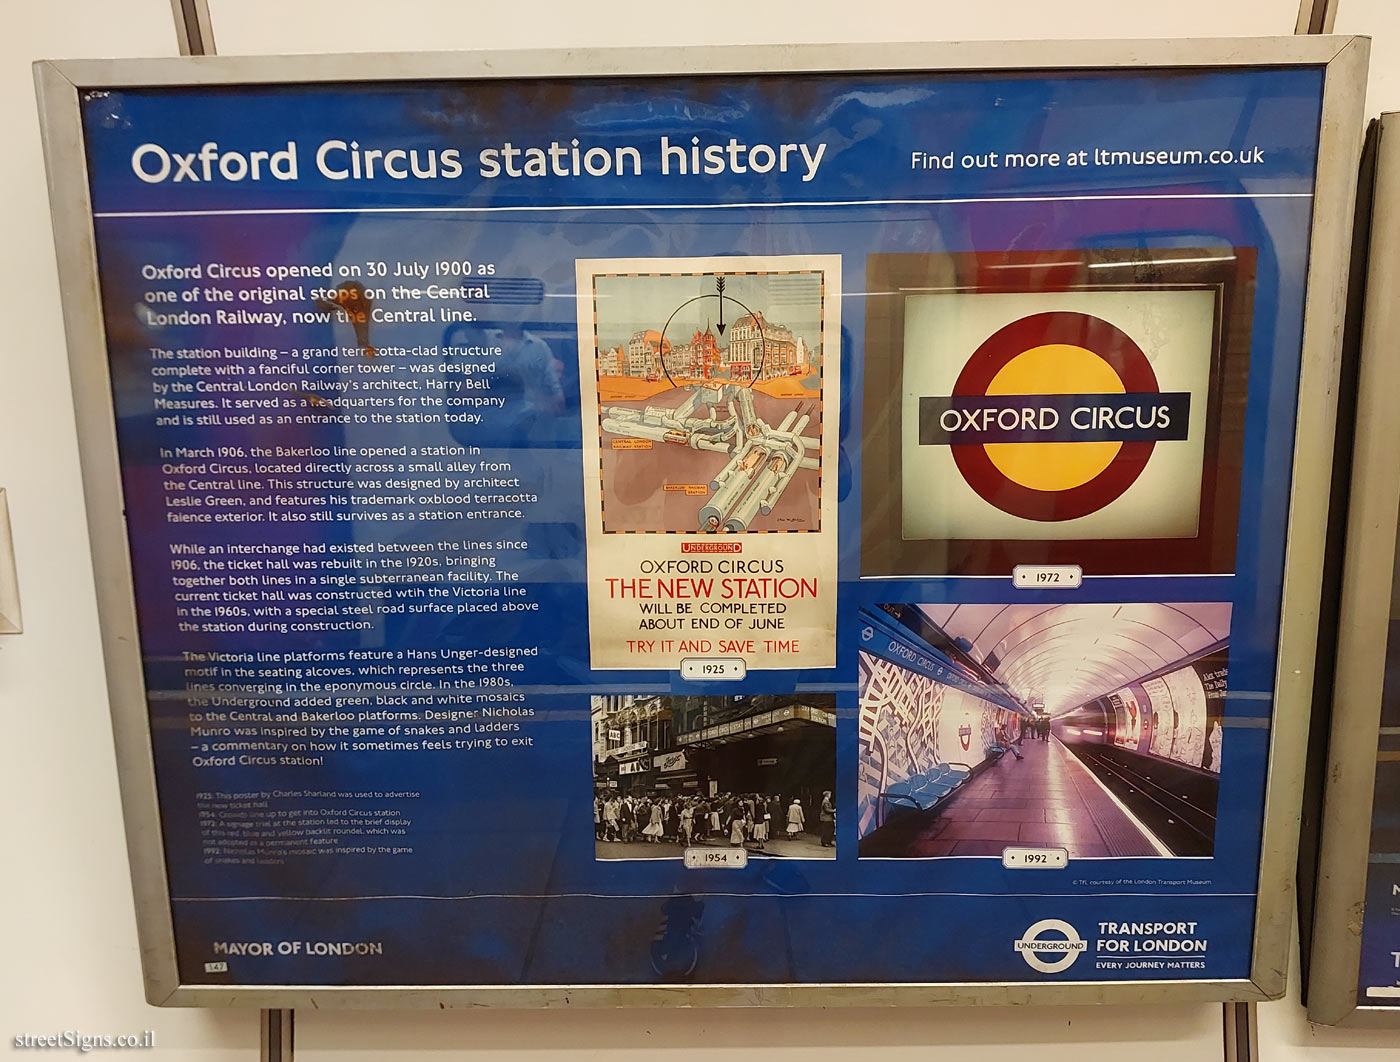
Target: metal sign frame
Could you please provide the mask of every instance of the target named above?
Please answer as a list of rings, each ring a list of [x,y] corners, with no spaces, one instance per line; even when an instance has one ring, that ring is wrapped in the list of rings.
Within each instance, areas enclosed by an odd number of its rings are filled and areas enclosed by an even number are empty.
[[[1400,147],[1400,112],[1380,119],[1355,422],[1355,436],[1327,762],[1307,998],[1308,1018],[1321,1024],[1400,1029],[1400,1008],[1368,1006],[1357,997],[1375,780],[1400,504],[1400,426],[1389,403],[1400,388],[1400,360],[1395,357],[1395,335],[1400,326]]]
[[[784,46],[60,61],[35,63],[90,536],[147,998],[157,1005],[266,1007],[561,1006],[1064,1004],[1263,1000],[1283,995],[1292,930],[1293,886],[1334,436],[1341,333],[1369,43],[1367,37],[1304,37],[1234,39]],[[194,986],[178,978],[117,449],[80,106],[84,91],[138,87],[223,86],[421,80],[766,73],[1101,71],[1236,69],[1255,67],[1325,67],[1303,339],[1280,634],[1250,978],[1170,982],[807,984],[468,986]]]

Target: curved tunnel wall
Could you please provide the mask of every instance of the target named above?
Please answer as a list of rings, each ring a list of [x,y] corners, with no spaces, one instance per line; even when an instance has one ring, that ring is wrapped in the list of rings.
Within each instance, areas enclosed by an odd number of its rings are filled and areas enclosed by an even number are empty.
[[[1222,718],[1228,675],[1228,605],[1193,603],[1153,606],[1085,603],[1073,606],[1001,605],[960,609],[949,629],[931,621],[934,606],[887,606],[863,612],[859,667],[858,835],[862,840],[884,825],[891,805],[881,797],[896,785],[946,763],[976,773],[991,757],[999,726],[1014,738],[1042,689],[1051,695],[1052,730],[1064,747],[1159,845],[1162,854],[1209,855],[1213,850],[1223,737]]]
[[[1052,725],[1056,735],[1068,746],[1104,745],[1126,750],[1137,755],[1180,764],[1219,774],[1223,739],[1222,716],[1228,677],[1228,648],[1222,645],[1185,665],[1127,685],[1057,717]]]
[[[916,610],[941,634],[967,647],[967,654],[1024,700],[1042,699],[1054,717],[1149,677],[1174,669],[1228,640],[1232,607],[1229,602],[1184,602],[1064,603],[1028,602],[1020,603],[923,604]]]

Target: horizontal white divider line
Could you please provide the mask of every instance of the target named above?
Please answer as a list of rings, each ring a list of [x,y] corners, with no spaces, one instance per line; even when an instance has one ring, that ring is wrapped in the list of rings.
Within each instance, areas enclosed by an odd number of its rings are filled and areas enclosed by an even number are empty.
[[[103,211],[92,214],[96,218],[133,218],[325,214],[453,213],[642,210],[675,210],[887,206],[968,203],[1023,203],[1077,201],[1235,199],[1312,199],[1313,193],[1194,193],[959,197],[916,199],[670,204],[591,204],[557,205],[390,207],[346,207],[149,211]]]

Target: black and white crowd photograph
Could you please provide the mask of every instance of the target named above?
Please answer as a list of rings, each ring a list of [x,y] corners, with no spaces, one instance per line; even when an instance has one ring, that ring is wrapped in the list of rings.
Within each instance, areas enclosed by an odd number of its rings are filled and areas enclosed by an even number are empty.
[[[834,696],[799,694],[732,696],[613,695],[592,697],[595,852],[599,859],[681,859],[687,848],[710,847],[743,848],[752,857],[835,859],[836,849],[836,761]]]

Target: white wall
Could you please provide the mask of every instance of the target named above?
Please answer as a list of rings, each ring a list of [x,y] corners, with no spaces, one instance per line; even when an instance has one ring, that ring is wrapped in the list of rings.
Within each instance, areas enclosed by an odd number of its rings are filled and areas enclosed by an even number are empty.
[[[1367,114],[1373,115],[1383,112],[1400,110],[1400,3],[1395,0],[1333,0],[1338,3],[1334,33],[1369,35],[1373,37]]]
[[[540,1013],[528,1015],[494,1012],[411,1015],[334,1015],[297,1013],[297,1062],[443,1062],[469,1058],[474,1062],[748,1062],[845,1062],[857,1058],[880,1062],[1001,1062],[1023,1059],[1047,1062],[1104,1060],[1145,1062],[1210,1062],[1221,1057],[1222,1033],[1218,1007],[1170,1007],[1135,1015],[1109,1008],[1022,1009],[749,1011]]]
[[[1170,3],[1134,3],[1121,0],[992,0],[980,3],[825,0],[767,0],[738,4],[668,3],[663,0],[542,0],[531,9],[508,3],[462,3],[457,0],[403,0],[390,4],[348,0],[209,0],[218,50],[224,54],[245,53],[681,45],[698,44],[868,42],[925,40],[1152,37],[1292,34],[1298,8],[1297,0],[1174,0]]]
[[[53,0],[25,5],[8,19],[0,75],[3,124],[12,141],[0,159],[8,244],[0,265],[8,306],[0,394],[0,484],[9,488],[27,633],[0,640],[0,701],[9,727],[3,762],[9,867],[0,894],[8,955],[0,982],[1,1035],[72,1028],[109,1033],[155,1028],[162,1057],[203,1060],[255,1058],[255,1014],[154,1010],[140,999],[138,961],[101,671],[57,292],[28,62],[43,57],[174,53],[168,0]],[[773,0],[742,5],[677,5],[658,0],[543,1],[538,7],[439,0],[373,4],[360,0],[209,0],[221,54],[416,49],[1049,37],[1181,36],[1292,32],[1296,0],[1185,0],[1149,5],[1110,0],[1013,0],[975,5]],[[449,1059],[610,1059],[619,1053],[661,1062],[764,1056],[810,1062],[877,1053],[881,1062],[1034,1058],[1047,1061],[1219,1059],[1222,1039],[1219,1007],[1181,1006],[1129,1012],[1110,1008],[903,1011],[541,1013],[297,1014],[298,1058],[443,1062]],[[1263,1058],[1291,1062],[1368,1062],[1400,1037],[1311,1031],[1294,1001],[1261,1006]],[[1400,108],[1400,37],[1398,0],[1342,0],[1336,29],[1379,37],[1371,108]]]

